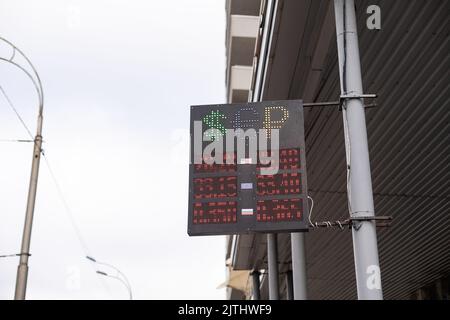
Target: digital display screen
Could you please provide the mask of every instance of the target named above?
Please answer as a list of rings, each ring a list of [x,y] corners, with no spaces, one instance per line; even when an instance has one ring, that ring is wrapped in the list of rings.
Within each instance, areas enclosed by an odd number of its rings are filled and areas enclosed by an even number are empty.
[[[191,157],[189,177],[189,198],[188,235],[207,235],[240,234],[259,232],[283,232],[308,231],[308,225],[304,217],[307,210],[307,196],[305,150],[303,126],[303,108],[301,100],[277,101],[223,105],[191,106]],[[237,146],[241,140],[243,148],[227,149],[230,145]]]

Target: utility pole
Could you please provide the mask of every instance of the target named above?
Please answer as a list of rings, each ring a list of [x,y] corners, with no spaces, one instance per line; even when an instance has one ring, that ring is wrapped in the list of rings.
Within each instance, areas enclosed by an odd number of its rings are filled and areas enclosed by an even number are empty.
[[[25,219],[20,256],[20,262],[18,268],[15,294],[15,300],[25,300],[28,271],[28,260],[30,253],[30,246],[32,227],[35,206],[39,169],[42,147],[42,134],[43,112],[42,104],[39,109],[37,129],[36,135],[34,141],[31,175],[30,179],[27,203]]]
[[[354,0],[334,0],[335,16],[341,92],[341,98],[344,102],[342,110],[344,127],[347,167],[347,188],[350,217],[353,221],[352,228],[353,245],[356,276],[358,299],[363,300],[368,299],[379,300],[383,298],[382,293],[375,220],[374,206],[366,126],[361,72],[356,19]]]
[[[11,42],[1,37],[0,40],[10,46],[13,51],[13,57],[7,58],[0,57],[0,61],[13,65],[25,73],[32,82],[37,92],[39,100],[39,104],[36,134],[34,138],[34,144],[32,158],[32,166],[28,194],[25,218],[20,256],[20,261],[17,272],[15,295],[16,300],[25,300],[28,271],[28,261],[30,254],[30,246],[33,218],[36,198],[38,178],[40,161],[42,149],[42,136],[43,114],[44,97],[41,80],[34,66],[25,54]],[[14,59],[18,54],[24,59],[31,71],[14,61]]]

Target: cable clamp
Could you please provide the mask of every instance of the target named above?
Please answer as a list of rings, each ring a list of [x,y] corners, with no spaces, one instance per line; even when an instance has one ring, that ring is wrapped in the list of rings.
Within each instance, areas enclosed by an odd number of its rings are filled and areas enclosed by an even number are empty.
[[[358,231],[362,225],[361,222],[366,221],[375,221],[376,223],[376,227],[386,227],[390,226],[390,221],[393,219],[392,216],[361,216],[357,217],[352,217],[349,219],[350,223],[351,226],[355,228]],[[382,221],[379,224],[378,221]]]
[[[339,104],[339,111],[343,110],[342,109],[342,107],[345,101],[351,99],[365,99],[363,98],[370,99],[375,99],[377,98],[377,94],[342,94],[340,95]],[[377,106],[377,104],[376,103],[372,103],[370,104],[364,105],[365,108],[372,108]]]
[[[29,253],[19,253],[15,255],[18,256],[26,256],[30,257],[32,255]]]

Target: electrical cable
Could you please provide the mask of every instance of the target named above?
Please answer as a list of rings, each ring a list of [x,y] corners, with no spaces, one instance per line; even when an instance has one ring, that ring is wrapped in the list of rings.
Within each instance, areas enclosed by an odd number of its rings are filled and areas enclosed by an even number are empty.
[[[310,226],[313,228],[326,227],[328,228],[337,226],[342,230],[344,230],[344,225],[348,225],[351,221],[348,219],[341,221],[338,220],[333,222],[329,221],[330,220],[319,222],[315,222],[313,223],[311,218],[313,210],[314,205],[314,201],[312,197],[308,195],[308,198],[311,202],[311,206],[309,212],[308,218]]]
[[[80,230],[74,219],[73,214],[65,198],[59,183],[47,157],[41,148],[41,153],[47,166],[49,172],[52,180],[57,190],[58,195],[60,199],[63,204],[65,211],[74,230],[79,243],[81,246],[83,251],[86,256],[90,255],[88,246],[83,238]],[[0,90],[5,97],[11,109],[12,109],[24,128],[33,140],[15,140],[17,142],[33,142],[35,141],[30,129],[25,122],[7,94],[4,89],[0,85]],[[104,280],[102,277],[98,277],[104,288],[111,296],[111,293]],[[5,257],[19,256],[22,254],[16,254],[14,255],[5,255]],[[40,101],[43,101],[43,96],[40,95]],[[91,265],[95,273],[96,270],[92,264]],[[40,105],[40,113],[42,110],[42,105]],[[15,142],[11,138],[9,142]],[[7,60],[1,57],[0,60]],[[17,66],[23,70],[24,70],[21,66]],[[35,83],[35,85],[38,90],[38,87]],[[31,75],[27,74],[31,77],[32,79]],[[4,139],[5,141],[8,139]],[[0,256],[2,258],[4,256]]]
[[[16,109],[8,95],[6,93],[3,87],[0,84],[0,90],[8,103],[8,104],[15,114],[27,132],[30,137],[31,137],[32,141],[34,141],[34,138],[29,128],[26,124],[22,117],[20,115],[17,109]]]
[[[0,139],[0,142],[14,142],[29,143],[34,142],[34,140],[24,139]]]
[[[48,159],[44,151],[41,152],[49,172],[52,180],[54,184],[60,199],[64,207],[66,213],[71,223],[76,235],[83,250],[86,255],[89,255],[89,249],[81,234],[81,232],[75,221],[73,214],[64,195],[52,168]]]
[[[15,254],[8,254],[0,255],[0,258],[4,258],[15,257],[19,256],[19,257],[23,255],[31,256],[31,254],[27,253],[19,253]]]
[[[313,198],[308,195],[308,199],[312,200],[311,201],[311,206],[309,212],[309,217],[308,215],[310,226],[314,227],[314,224],[312,222],[311,217],[314,205],[314,201]]]
[[[78,239],[82,247],[85,254],[89,256],[89,250],[87,246],[85,241],[84,241],[80,231],[74,220],[73,215],[63,194],[60,186],[53,171],[47,158],[42,149],[41,151],[45,161],[51,177],[56,187],[59,196],[64,206],[65,210],[69,217],[69,219],[74,229]],[[17,141],[30,142],[28,141],[34,142],[34,138],[29,128],[14,105],[2,86],[0,84],[0,90],[6,99],[10,107],[13,111],[28,134],[33,140],[15,140]],[[1,57],[0,60],[4,60]],[[13,140],[9,140],[12,142]]]
[[[90,256],[90,251],[87,244],[82,235],[81,231],[76,222],[72,211],[70,208],[58,181],[55,174],[45,153],[42,149],[41,152],[49,172],[52,180],[54,184],[60,199],[63,205],[65,210],[64,210],[74,230],[79,243],[85,256]],[[111,295],[111,291],[102,277],[99,277],[101,283],[104,289]],[[90,264],[95,273],[97,271],[93,264]]]
[[[347,198],[348,205],[349,215],[352,216],[351,200],[351,187],[350,183],[351,177],[351,144],[349,132],[349,127],[347,113],[347,105],[346,100],[343,103],[343,107],[342,109],[344,121],[344,135],[346,147],[347,167],[347,178],[346,184],[348,199]],[[346,34],[347,30],[346,25],[346,1],[344,0],[343,3],[343,52],[344,50],[343,59],[342,83],[343,89],[343,94],[347,96],[346,68],[347,60],[347,43]]]

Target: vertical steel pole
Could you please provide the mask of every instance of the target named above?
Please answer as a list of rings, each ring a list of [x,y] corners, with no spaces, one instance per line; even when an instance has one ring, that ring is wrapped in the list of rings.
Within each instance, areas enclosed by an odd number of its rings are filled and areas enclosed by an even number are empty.
[[[288,270],[286,274],[286,300],[294,300],[294,296],[293,281],[293,274],[291,270]]]
[[[256,102],[263,100],[264,83],[264,79],[269,59],[270,44],[273,30],[274,18],[276,14],[278,2],[277,0],[267,0],[266,5],[263,32],[261,42],[260,57],[258,58],[258,62],[254,88],[251,98],[251,101]],[[276,234],[267,234],[267,241],[269,281],[269,300],[279,300],[279,295],[278,268],[277,236]]]
[[[306,264],[305,233],[291,233],[291,244],[292,258],[293,280],[294,300],[307,300],[307,287]]]
[[[251,272],[252,282],[252,291],[253,300],[259,300],[261,299],[260,294],[260,272],[256,270],[255,270]]]
[[[20,256],[20,262],[18,267],[15,292],[15,300],[25,300],[28,271],[28,260],[29,256],[32,227],[36,196],[42,145],[42,134],[43,112],[43,106],[41,104],[39,109],[37,131],[34,142],[31,176],[30,179],[27,203],[25,220],[23,234]]]
[[[342,109],[346,144],[348,196],[349,210],[352,218],[364,216],[374,216],[373,196],[367,137],[364,106],[362,99],[358,96],[363,94],[355,8],[353,0],[334,0],[337,41],[341,89],[342,94],[351,98],[346,98]],[[352,232],[358,299],[382,299],[381,278],[379,264],[375,220],[369,221],[359,221],[353,225]]]
[[[279,295],[278,260],[277,236],[277,234],[271,233],[267,235],[268,259],[269,297],[270,300],[279,300]]]

